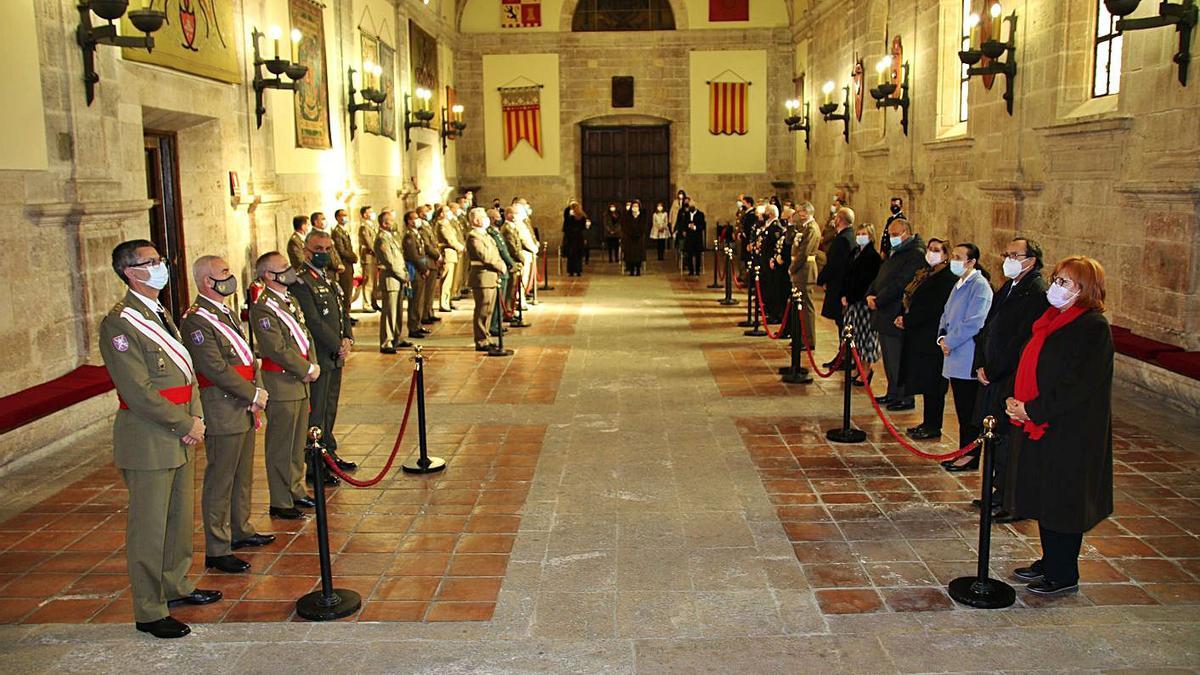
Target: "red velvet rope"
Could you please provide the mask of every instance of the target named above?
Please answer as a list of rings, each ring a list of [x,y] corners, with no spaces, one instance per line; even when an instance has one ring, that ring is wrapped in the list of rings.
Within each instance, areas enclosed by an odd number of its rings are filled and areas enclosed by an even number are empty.
[[[328,454],[322,455],[328,468],[338,477],[352,486],[360,488],[370,487],[379,483],[391,469],[396,458],[404,437],[412,406],[417,383],[415,369],[410,381],[410,389],[401,425],[392,450],[386,464],[379,474],[370,480],[360,481],[348,475],[339,468],[333,458]]]
[[[782,330],[788,319],[791,307],[791,303],[785,304],[785,308],[779,329],[773,334],[772,334],[766,318],[762,300],[761,287],[759,280],[755,278],[755,289],[758,301],[757,304],[760,317],[768,338],[774,340],[778,340],[781,336]]]
[[[827,379],[837,372],[845,355],[844,343],[839,345],[839,350],[829,370],[825,372],[821,371],[815,360],[813,350],[807,346],[810,342],[809,337],[806,331],[806,325],[804,319],[803,309],[801,307],[800,323],[801,335],[806,353],[811,366],[811,371],[819,377],[823,379]]]
[[[851,345],[851,352],[857,366],[859,374],[864,380],[866,393],[876,413],[892,437],[904,448],[916,456],[928,459],[946,461],[956,459],[970,452],[980,445],[980,438],[964,447],[946,454],[934,454],[925,452],[908,443],[897,431],[891,422],[882,410],[865,376],[866,370],[857,349]]]

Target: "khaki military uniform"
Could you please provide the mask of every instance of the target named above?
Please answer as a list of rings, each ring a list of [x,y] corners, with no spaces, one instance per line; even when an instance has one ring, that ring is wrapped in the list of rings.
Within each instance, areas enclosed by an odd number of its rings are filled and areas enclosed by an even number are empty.
[[[268,393],[265,459],[271,508],[294,508],[293,499],[307,496],[304,486],[304,452],[308,418],[309,388],[303,380],[317,360],[311,354],[312,338],[304,324],[304,317],[290,294],[282,295],[270,288],[265,288],[250,308],[250,316],[257,354],[262,360],[262,380]],[[297,325],[299,335],[292,331]],[[283,314],[277,313],[272,304]]]
[[[423,297],[422,310],[422,319],[427,321],[434,318],[434,298],[440,296],[441,276],[441,254],[438,246],[437,235],[432,224],[424,222],[418,231],[424,243],[426,254],[434,263],[436,275],[429,276],[430,286]]]
[[[329,280],[324,274],[310,266],[306,266],[299,274],[300,281],[289,289],[297,300],[305,319],[305,323],[313,338],[310,357],[314,356],[321,370],[319,377],[310,386],[311,411],[308,418],[308,426],[321,428],[325,447],[332,451],[337,450],[337,441],[334,432],[345,358],[338,354],[343,338],[353,339],[347,302],[343,300],[341,288]]]
[[[298,270],[304,265],[306,259],[304,238],[297,232],[293,232],[288,241],[286,250],[290,265],[294,268]]]
[[[803,327],[805,338],[804,345],[810,349],[815,347],[815,309],[809,289],[809,281],[815,281],[816,271],[816,256],[821,240],[821,232],[814,220],[810,219],[806,223],[799,224],[792,246],[789,267],[789,275],[792,286],[802,293]]]
[[[331,231],[335,252],[340,259],[341,267],[337,273],[337,282],[342,291],[342,296],[348,309],[353,299],[354,264],[360,260],[354,250],[351,238],[346,226],[336,224]]]
[[[526,295],[527,289],[532,288],[532,284],[536,277],[536,261],[540,246],[534,237],[532,228],[528,222],[522,219],[515,222],[520,237],[522,262],[520,292],[518,296],[522,308],[528,309]]]
[[[393,232],[380,228],[374,244],[375,258],[377,262],[382,290],[382,315],[380,319],[380,349],[395,348],[405,338],[405,324],[403,310],[403,291],[406,284],[410,283],[405,263],[405,259],[401,236]],[[412,329],[419,327],[419,323],[411,324]]]
[[[510,255],[516,263],[515,269],[511,270],[507,295],[508,299],[507,303],[512,311],[516,310],[519,299],[523,294],[522,279],[525,279],[524,266],[525,257],[522,245],[520,229],[514,221],[508,220],[501,226],[500,231]]]
[[[377,235],[382,229],[373,222],[369,221],[362,221],[359,226],[358,235],[359,260],[362,270],[362,281],[360,287],[361,296],[364,309],[378,308],[380,296],[377,262],[374,248]]]
[[[441,286],[438,305],[440,310],[447,311],[451,309],[451,301],[457,297],[457,282],[459,273],[460,257],[465,251],[464,240],[459,231],[459,227],[456,219],[448,218],[437,225],[437,238],[442,258],[442,266],[440,270]]]
[[[412,279],[413,293],[409,300],[408,311],[409,332],[415,331],[420,328],[426,306],[432,307],[432,295],[436,282],[434,264],[436,260],[436,246],[430,246],[427,240],[422,234],[422,229],[405,226],[402,241],[404,260],[413,265],[418,274]]]
[[[470,269],[469,284],[474,297],[473,337],[476,346],[483,346],[487,344],[491,320],[495,307],[500,276],[508,273],[507,267],[500,254],[495,242],[485,229],[475,228],[468,235],[466,247],[470,258]]]
[[[459,297],[464,297],[470,293],[469,288],[469,261],[465,258],[464,254],[460,254],[460,258],[454,288],[454,294]],[[471,229],[468,220],[468,211],[464,210],[455,222],[460,236],[460,240],[465,242]]]
[[[190,358],[171,319],[157,316],[131,289],[100,323],[100,352],[121,402],[113,424],[113,459],[127,486],[129,502],[126,537],[127,566],[132,592],[134,617],[137,622],[154,622],[169,615],[166,601],[189,595],[195,587],[186,577],[192,561],[193,498],[194,466],[187,446],[182,441],[202,412]],[[160,335],[158,342],[149,334]]]
[[[203,296],[198,296],[181,320],[183,341],[192,357],[196,370],[205,417],[206,432],[204,441],[207,463],[203,480],[202,507],[206,556],[217,557],[231,554],[231,543],[257,534],[249,521],[250,513],[256,421],[250,409],[261,380],[254,357],[241,323],[223,303],[217,303]],[[225,330],[213,325],[212,319],[217,320]]]

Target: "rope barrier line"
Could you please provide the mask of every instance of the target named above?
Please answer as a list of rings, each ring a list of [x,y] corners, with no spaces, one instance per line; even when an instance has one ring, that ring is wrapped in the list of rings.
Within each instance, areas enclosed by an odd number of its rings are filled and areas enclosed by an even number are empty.
[[[829,378],[839,371],[842,361],[845,356],[845,342],[839,343],[839,349],[829,370],[825,372],[821,371],[816,362],[813,350],[807,346],[810,342],[804,319],[803,308],[800,308],[800,330],[804,348],[811,366],[811,372],[823,379]]]
[[[764,330],[765,330],[769,339],[776,340],[780,339],[783,329],[787,322],[791,308],[791,303],[786,303],[779,329],[772,335],[766,316],[762,301],[761,286],[759,280],[755,278],[755,288],[757,299],[757,306]]]
[[[869,383],[864,381],[864,389],[876,413],[892,437],[904,448],[914,455],[927,459],[946,461],[956,459],[976,449],[980,444],[980,439],[975,440],[963,448],[944,454],[934,454],[923,451],[907,442],[897,431],[876,400]],[[857,349],[852,346],[851,352],[861,377],[866,370]]]
[[[414,373],[410,380],[410,387],[407,401],[401,425],[392,450],[387,462],[379,474],[370,480],[360,481],[348,475],[339,468],[331,456],[327,454],[322,455],[326,465],[335,475],[347,483],[355,487],[362,488],[371,487],[379,483],[389,472],[396,458],[404,437],[411,411],[417,384],[416,373],[414,369]]]

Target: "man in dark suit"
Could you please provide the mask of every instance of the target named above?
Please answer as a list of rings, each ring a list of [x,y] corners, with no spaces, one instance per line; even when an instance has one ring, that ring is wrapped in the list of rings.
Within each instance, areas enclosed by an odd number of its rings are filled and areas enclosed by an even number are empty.
[[[853,223],[855,218],[854,210],[842,206],[835,215],[836,234],[827,251],[825,264],[818,274],[816,283],[825,290],[821,313],[822,317],[836,321],[839,337],[844,327],[844,309],[841,304],[842,290],[845,278],[852,259],[855,247]],[[829,368],[834,361],[829,361],[822,367]]]
[[[903,290],[918,270],[924,265],[925,242],[918,235],[914,234],[908,221],[896,218],[889,227],[891,254],[884,260],[876,277],[868,289],[865,300],[872,313],[872,324],[878,333],[888,383],[886,394],[876,398],[882,404],[886,404],[889,410],[896,411],[913,410],[915,406],[913,396],[904,394],[900,376],[900,367],[902,351],[902,333],[894,324],[895,318],[900,314]]]
[[[1044,254],[1039,243],[1027,238],[1015,238],[1005,247],[1003,269],[1007,282],[995,293],[986,322],[975,340],[974,373],[982,386],[976,418],[992,415],[999,419],[1005,408],[1005,400],[1012,392],[1015,374],[1022,350],[1031,333],[1032,325],[1049,307],[1046,297],[1047,283],[1041,274]],[[1007,490],[1010,461],[1010,445],[1008,434],[999,434],[995,445],[994,488],[991,504],[997,518],[1006,521],[1011,520],[1012,506],[1011,491]]]
[[[903,212],[903,198],[896,196],[890,198],[889,213],[884,230],[886,233],[892,222],[899,219],[907,220],[906,216]],[[891,248],[889,239],[886,235],[882,240],[880,245],[881,253],[885,258],[889,255]]]
[[[701,271],[701,259],[704,248],[705,214],[690,202],[690,198],[685,198],[685,207],[681,209],[680,222],[684,241],[685,267],[689,276],[699,275]]]

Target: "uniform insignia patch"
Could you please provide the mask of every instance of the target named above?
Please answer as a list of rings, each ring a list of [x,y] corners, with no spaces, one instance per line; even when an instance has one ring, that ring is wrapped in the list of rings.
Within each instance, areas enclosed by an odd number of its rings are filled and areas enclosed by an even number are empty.
[[[259,324],[263,329],[270,329],[270,321],[268,317],[264,317],[260,319]]]
[[[193,342],[198,345],[203,344],[204,340],[203,334],[199,329],[191,333],[191,337]]]
[[[129,338],[125,335],[121,334],[113,337],[112,342],[113,347],[119,352],[126,352],[129,348]]]

